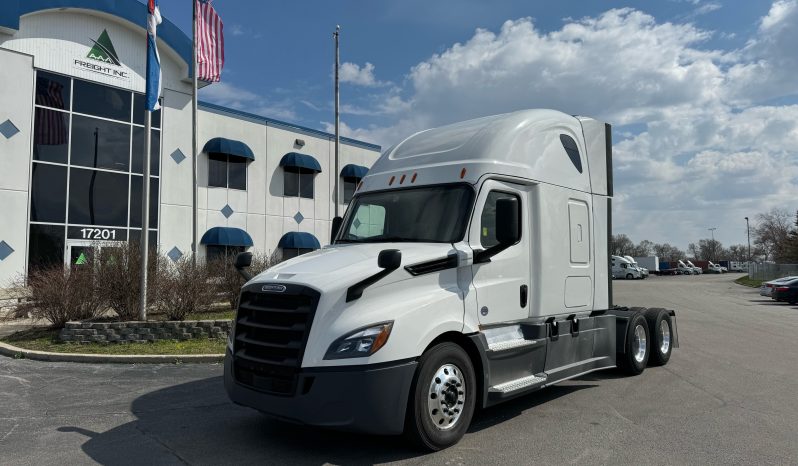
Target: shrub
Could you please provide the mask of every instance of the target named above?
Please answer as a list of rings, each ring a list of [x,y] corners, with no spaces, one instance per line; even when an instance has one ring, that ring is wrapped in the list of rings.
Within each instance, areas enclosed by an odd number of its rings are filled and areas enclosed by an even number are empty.
[[[102,278],[96,274],[96,268],[88,266],[71,269],[67,268],[62,265],[57,265],[39,269],[28,276],[27,284],[32,303],[26,307],[32,317],[45,319],[50,322],[53,326],[62,327],[67,321],[91,319],[100,316],[106,308],[106,302],[98,292],[98,285],[102,282]],[[18,286],[24,286],[24,280],[20,279]]]
[[[237,303],[241,288],[244,285],[245,281],[234,267],[235,258],[237,254],[227,254],[208,263],[209,271],[213,281],[219,294],[232,309],[237,309]],[[272,253],[259,253],[253,254],[252,264],[250,268],[250,272],[253,276],[260,273],[277,264],[281,261],[281,257],[279,253],[276,252]]]
[[[184,257],[171,264],[164,260],[158,280],[159,291],[156,299],[152,301],[155,310],[162,313],[170,320],[184,320],[188,314],[207,310],[214,299],[214,288],[209,282],[209,274],[207,265],[203,263],[192,264],[191,257]]]
[[[129,242],[120,244],[107,245],[94,253],[95,261],[95,268],[100,279],[98,293],[118,315],[120,320],[139,320],[141,254],[138,243]],[[148,303],[158,302],[163,266],[167,259],[160,255],[152,248],[148,257]]]

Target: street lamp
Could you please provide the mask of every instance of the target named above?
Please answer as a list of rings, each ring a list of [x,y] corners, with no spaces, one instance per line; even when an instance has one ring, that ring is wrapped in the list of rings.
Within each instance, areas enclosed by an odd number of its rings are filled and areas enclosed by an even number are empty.
[[[747,229],[748,247],[748,262],[749,274],[750,272],[751,253],[750,238],[750,232],[749,217],[745,217]]]

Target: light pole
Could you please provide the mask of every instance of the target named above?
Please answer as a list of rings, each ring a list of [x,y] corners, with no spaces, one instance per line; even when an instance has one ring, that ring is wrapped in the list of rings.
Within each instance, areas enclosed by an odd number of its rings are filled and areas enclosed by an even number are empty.
[[[750,230],[749,217],[745,216],[747,230],[748,248],[748,263],[749,273],[750,271],[751,254],[750,237]]]
[[[716,259],[714,256],[715,249],[716,249],[714,237],[714,232],[717,228],[715,227],[711,227],[713,228],[708,228],[708,229],[711,233],[712,240],[710,252],[710,260],[712,259]]]

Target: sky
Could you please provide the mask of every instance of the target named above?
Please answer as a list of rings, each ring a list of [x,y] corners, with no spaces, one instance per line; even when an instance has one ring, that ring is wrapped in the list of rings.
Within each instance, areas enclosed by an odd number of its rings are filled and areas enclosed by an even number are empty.
[[[596,118],[613,124],[615,184],[613,230],[638,242],[644,239],[682,247],[712,234],[726,246],[746,243],[746,220],[775,207],[795,212],[798,203],[798,0],[669,0],[625,2],[602,0],[585,1],[473,0],[296,0],[289,2],[242,0],[213,0],[224,23],[226,61],[221,82],[200,90],[200,99],[318,129],[333,131],[333,32],[337,23],[341,26],[341,135],[383,145],[383,149],[419,130],[473,118],[528,108],[550,108]],[[160,0],[163,15],[191,34],[191,1]]]

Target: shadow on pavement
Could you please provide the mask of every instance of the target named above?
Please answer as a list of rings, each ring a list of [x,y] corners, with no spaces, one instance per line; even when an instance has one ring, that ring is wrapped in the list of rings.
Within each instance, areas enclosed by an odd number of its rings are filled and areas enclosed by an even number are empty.
[[[295,425],[272,419],[253,410],[234,405],[227,398],[221,377],[212,377],[166,388],[149,393],[134,400],[130,411],[137,419],[101,433],[74,426],[59,427],[60,432],[76,432],[88,438],[81,449],[99,464],[216,464],[369,464],[409,459],[427,454],[413,448],[401,437],[373,436]],[[552,387],[476,413],[469,432],[478,432],[523,414],[539,405],[574,392],[596,386],[589,384],[573,384]]]

